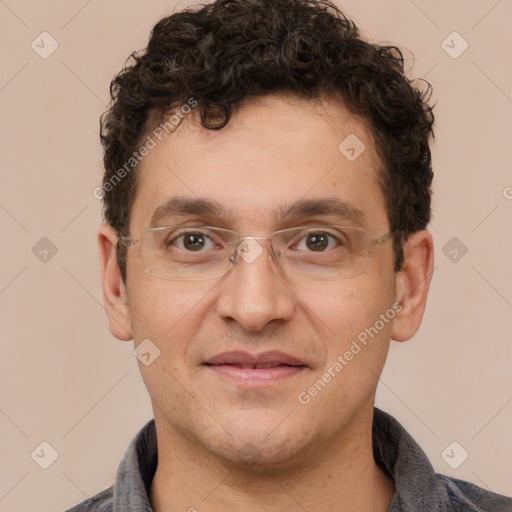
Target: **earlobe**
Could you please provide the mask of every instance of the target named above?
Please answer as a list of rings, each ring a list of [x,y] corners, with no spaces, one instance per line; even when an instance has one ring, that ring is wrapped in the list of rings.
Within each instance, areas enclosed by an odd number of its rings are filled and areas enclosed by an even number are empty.
[[[394,320],[391,336],[395,341],[406,341],[414,335],[420,326],[424,313],[433,270],[433,243],[432,236],[426,229],[409,235],[404,245],[404,260],[401,271],[396,275],[396,302],[401,303],[401,309],[397,314]]]
[[[116,258],[117,244],[117,236],[112,227],[104,223],[99,227],[98,234],[98,244],[102,286],[105,308],[109,321],[109,327],[113,336],[123,341],[128,341],[132,339],[131,320],[128,306],[126,290]]]

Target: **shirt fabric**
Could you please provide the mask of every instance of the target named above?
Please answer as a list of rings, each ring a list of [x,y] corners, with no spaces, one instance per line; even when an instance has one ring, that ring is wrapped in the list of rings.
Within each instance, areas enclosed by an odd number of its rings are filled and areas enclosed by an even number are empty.
[[[395,483],[395,491],[388,512],[512,512],[512,499],[486,490],[471,483],[436,473],[425,454],[419,446],[405,430],[399,422],[389,415],[375,408],[373,422],[373,453],[377,464],[393,478]],[[97,495],[87,499],[66,512],[154,512],[148,498],[152,479],[155,473],[158,459],[156,432],[153,418],[139,432],[131,442],[119,466],[115,484]]]

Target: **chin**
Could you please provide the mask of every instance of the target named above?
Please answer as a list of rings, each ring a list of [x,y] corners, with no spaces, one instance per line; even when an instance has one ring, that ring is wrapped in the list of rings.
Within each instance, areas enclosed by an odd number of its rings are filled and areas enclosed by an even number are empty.
[[[294,442],[284,443],[268,443],[264,446],[256,444],[249,440],[245,442],[238,440],[235,445],[230,446],[226,451],[220,452],[217,448],[215,455],[224,460],[226,464],[234,469],[246,471],[250,471],[254,473],[266,473],[274,471],[282,471],[291,469],[297,466],[299,455],[301,450]]]
[[[247,423],[231,424],[230,435],[225,432],[220,443],[218,439],[209,438],[200,440],[210,453],[222,460],[228,465],[238,469],[249,470],[256,472],[267,472],[273,470],[291,468],[296,465],[301,456],[307,449],[309,439],[304,435],[309,431],[306,427],[299,429],[297,424],[290,427],[290,425],[279,424],[284,419],[282,414],[279,421],[261,422],[261,412],[260,415],[260,423],[253,421]]]

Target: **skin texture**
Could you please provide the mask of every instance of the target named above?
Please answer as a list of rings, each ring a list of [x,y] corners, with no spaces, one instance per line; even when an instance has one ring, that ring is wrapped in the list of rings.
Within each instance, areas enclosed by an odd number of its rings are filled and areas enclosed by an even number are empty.
[[[265,250],[252,264],[242,260],[225,276],[203,281],[170,281],[145,274],[136,248],[128,249],[127,282],[124,286],[115,258],[116,235],[105,223],[98,232],[104,298],[112,334],[120,340],[134,340],[136,346],[147,337],[160,348],[161,354],[149,367],[138,363],[152,401],[157,431],[159,463],[151,489],[151,501],[155,511],[196,509],[200,511],[251,510],[386,511],[394,489],[393,482],[375,465],[371,448],[371,426],[376,387],[386,359],[390,338],[400,341],[408,340],[418,329],[424,310],[433,267],[432,237],[426,230],[410,235],[405,247],[405,265],[400,273],[394,274],[392,243],[372,247],[367,273],[350,279],[315,281],[285,277]],[[390,232],[383,196],[378,184],[379,162],[368,125],[334,100],[308,101],[288,96],[272,95],[245,103],[221,131],[204,130],[191,113],[170,137],[151,151],[141,163],[138,191],[132,209],[130,232],[135,238],[148,226],[154,210],[172,196],[215,199],[228,213],[220,218],[193,216],[182,219],[228,228],[247,236],[268,236],[272,231],[302,224],[296,219],[275,219],[272,211],[301,199],[337,198],[355,205],[364,213],[363,224],[375,238]],[[231,349],[255,353],[278,349],[300,359],[309,367],[296,375],[264,388],[248,388],[218,374],[202,364],[209,358]],[[298,393],[308,390],[349,347],[358,334],[375,323],[395,303],[401,303],[401,310],[306,406],[298,401]],[[352,163],[337,148],[349,134],[354,134],[365,144],[366,150]],[[322,215],[312,219],[322,224],[354,224],[339,218]],[[257,455],[251,463],[241,456],[249,447]]]

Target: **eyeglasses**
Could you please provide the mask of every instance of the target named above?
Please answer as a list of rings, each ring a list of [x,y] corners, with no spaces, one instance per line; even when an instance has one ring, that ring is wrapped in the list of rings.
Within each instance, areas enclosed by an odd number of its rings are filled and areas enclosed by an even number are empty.
[[[142,232],[140,238],[120,237],[120,242],[126,247],[139,247],[143,268],[147,274],[170,280],[204,280],[222,276],[229,272],[241,258],[247,263],[253,262],[265,251],[259,241],[270,240],[270,258],[276,261],[287,276],[317,280],[332,280],[355,277],[364,273],[367,269],[370,258],[370,249],[372,245],[381,245],[396,233],[391,233],[372,239],[370,233],[363,228],[342,226],[306,226],[289,228],[276,231],[269,237],[244,237],[232,230],[210,226],[171,226],[150,229]]]

